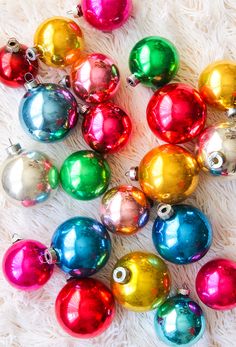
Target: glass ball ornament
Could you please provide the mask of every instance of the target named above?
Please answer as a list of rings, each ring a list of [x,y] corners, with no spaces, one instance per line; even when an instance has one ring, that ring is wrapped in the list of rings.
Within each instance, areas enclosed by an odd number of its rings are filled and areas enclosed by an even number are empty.
[[[60,179],[62,187],[69,195],[76,199],[81,200],[89,200],[94,199],[103,194],[107,190],[110,180],[111,173],[110,172],[110,168],[108,162],[99,154],[89,150],[83,150],[74,153],[69,156],[64,162],[61,168],[60,175]]]
[[[87,277],[92,275],[105,266],[109,258],[111,250],[111,241],[108,233],[103,225],[94,219],[86,217],[74,217],[61,224],[56,230],[52,237],[50,249],[45,250],[45,259],[50,264],[56,263],[57,266],[63,271],[73,276],[80,277]]]
[[[27,57],[30,61],[34,61],[38,58],[47,65],[57,68],[63,68],[75,62],[81,54],[84,48],[84,44],[83,35],[81,30],[79,26],[72,20],[68,18],[62,17],[52,17],[42,22],[37,29],[34,36],[34,47],[28,49],[26,52]]]
[[[50,278],[53,272],[54,265],[46,262],[44,257],[44,253],[46,246],[39,242],[34,240],[18,240],[13,243],[3,256],[2,265],[3,273],[8,283],[17,289],[25,291],[32,291],[40,289],[44,285],[45,285]]]
[[[134,252],[127,254],[117,261],[112,274],[111,287],[113,294],[118,302],[127,309],[138,312],[143,312],[155,309],[165,301],[170,291],[170,283],[171,281],[170,274],[166,265],[162,259],[151,253],[137,252]]]
[[[91,53],[93,54],[85,55],[81,56],[71,67],[70,75],[66,75],[62,80],[61,83],[65,86],[69,88],[71,87],[76,95],[82,100],[87,103],[99,103],[104,102],[108,100],[114,96],[118,90],[120,85],[120,74],[118,68],[113,60],[109,57],[103,54],[99,53]]]
[[[218,259],[214,259],[206,263],[199,271],[196,278],[196,290],[199,297],[202,302],[209,307],[216,310],[230,310],[236,307],[236,264],[233,260],[220,258]]]
[[[62,139],[69,134],[70,130],[74,128],[78,119],[78,106],[76,100],[69,90],[59,85],[51,83],[47,83],[43,84],[38,82],[30,76],[28,76],[29,80],[25,84],[27,91],[20,102],[19,113],[20,122],[25,132],[35,140],[42,142],[54,142]]]
[[[207,217],[198,209],[190,205],[176,205],[160,204],[158,208],[157,215],[158,215],[154,223],[152,230],[152,236],[154,245],[158,253],[166,260],[176,264],[189,264],[200,260],[208,251],[212,243],[212,230],[211,225]]]
[[[7,149],[8,157],[3,163],[0,174],[0,186],[6,197],[12,202],[20,206],[29,207],[43,203],[52,197],[58,186],[59,182],[59,174],[57,169],[53,164],[50,158],[43,153],[35,150],[23,150],[19,144],[11,145]]]
[[[150,204],[147,198],[143,192],[139,189],[133,186],[126,185],[122,185],[113,188],[106,192],[102,199],[100,209],[100,213],[101,221],[110,232],[117,234],[126,236],[131,235],[137,232],[146,225],[149,219],[150,209]]]
[[[151,200],[170,204],[174,204],[182,201],[193,193],[197,186],[199,178],[199,167],[195,158],[192,154],[180,146],[170,144],[166,144],[157,147],[148,152],[141,161],[138,167],[133,167],[126,173],[130,178],[132,180],[138,180],[143,191]]]
[[[156,36],[151,36],[145,38],[141,40],[135,45],[131,51],[129,58],[129,67],[132,75],[127,78],[128,84],[135,87],[137,84],[141,83],[144,85],[153,89],[156,89],[166,84],[172,80],[176,74],[179,68],[179,55],[177,50],[175,46],[168,40],[164,38]]]
[[[156,91],[149,102],[147,109],[147,120],[150,128],[155,135],[160,139],[166,142],[174,144],[187,142],[193,139],[200,134],[204,127],[206,119],[206,106],[198,92],[188,85],[181,83],[173,83],[167,85]]]
[[[34,76],[36,76],[38,72],[38,61],[29,61],[26,56],[26,52],[27,48],[25,45],[21,44],[14,38],[10,38],[5,46],[0,48],[0,82],[9,87],[16,88],[23,86],[25,82],[24,78],[25,74],[30,73]]]
[[[180,289],[177,295],[169,298],[159,307],[156,313],[154,320],[154,324],[156,333],[158,337],[162,341],[167,345],[172,346],[191,346],[199,341],[203,335],[205,330],[206,324],[204,314],[200,306],[194,301],[189,297],[189,290],[184,289]]]
[[[114,103],[108,102],[106,103],[102,103],[92,107],[88,107],[84,115],[84,119],[82,125],[82,133],[85,141],[94,151],[99,152],[105,154],[109,154],[114,153],[118,151],[124,147],[127,143],[131,134],[132,129],[132,125],[131,120],[127,113]]]
[[[99,335],[105,331],[111,324],[115,314],[115,303],[114,298],[109,288],[100,281],[96,279],[86,278],[83,279],[71,278],[59,293],[56,299],[55,306],[56,318],[61,327],[71,336],[82,339],[92,338]]]
[[[228,115],[236,115],[236,99],[235,95],[236,91],[236,61],[221,60],[223,61],[217,61],[212,63],[205,68],[200,75],[198,83],[200,93],[204,101],[208,104],[218,109],[227,111]]]

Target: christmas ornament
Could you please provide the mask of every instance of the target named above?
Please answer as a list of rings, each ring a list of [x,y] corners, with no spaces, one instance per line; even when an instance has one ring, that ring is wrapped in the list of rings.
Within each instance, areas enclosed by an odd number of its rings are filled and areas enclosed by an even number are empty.
[[[53,272],[53,265],[47,264],[44,258],[44,252],[46,248],[43,244],[37,241],[33,240],[17,240],[7,251],[4,255],[2,263],[3,272],[6,279],[12,286],[18,289],[26,291],[31,291],[36,290],[42,287],[50,278]]]
[[[151,36],[143,39],[136,44],[133,48],[130,54],[129,61],[129,67],[132,75],[127,78],[127,82],[132,86],[136,86],[140,82],[146,86],[156,89],[168,83],[172,79],[173,79],[177,72],[179,67],[179,56],[177,51],[174,45],[168,40],[164,38],[156,36]]]
[[[184,289],[180,289],[177,295],[168,299],[159,307],[155,316],[154,323],[156,332],[158,337],[166,344],[170,346],[191,346],[197,342],[202,336],[204,332],[206,324],[204,315],[200,306],[189,297],[189,290]]]
[[[143,312],[155,309],[164,302],[168,295],[170,290],[170,275],[167,267],[163,260],[152,253],[137,252],[133,252],[124,256],[117,262],[113,271],[111,283],[112,292],[119,303],[129,310],[140,312]]]
[[[116,104],[109,102],[99,104],[93,107],[88,108],[84,115],[84,118],[82,126],[82,133],[85,140],[90,147],[94,150],[98,152],[107,154],[116,152],[126,145],[130,136],[132,128],[132,124],[130,119],[128,115],[120,108]]]
[[[35,140],[43,142],[52,142],[63,139],[76,124],[78,119],[77,103],[73,95],[65,88],[59,85],[50,83],[40,84],[29,76],[30,80],[25,84],[27,91],[22,100],[20,105],[19,114],[21,124],[26,133],[32,137]]]
[[[67,220],[58,227],[53,235],[50,248],[45,251],[45,258],[49,264],[55,263],[65,272],[73,276],[82,277],[86,277],[95,273],[105,265],[110,255],[111,249],[111,243],[109,235],[104,226],[96,220],[85,217],[74,217],[74,218]]]
[[[84,48],[83,36],[80,28],[75,22],[68,18],[60,17],[53,17],[46,20],[40,24],[36,31],[34,38],[34,47],[28,49],[26,53],[29,60],[34,61],[38,58],[48,65],[53,67],[62,68],[75,62],[81,54],[81,52]]]
[[[125,185],[121,185],[113,188],[106,192],[102,199],[100,210],[101,220],[102,222],[108,230],[116,234],[125,235],[130,235],[135,233],[145,226],[149,220],[150,206],[149,202],[144,193],[136,187],[132,186]]]
[[[236,122],[232,120],[216,124],[205,129],[201,135],[198,141],[197,150],[197,159],[200,166],[203,170],[209,172],[213,175],[224,176],[234,176],[236,171]]]
[[[55,307],[56,315],[58,322],[67,333],[78,338],[91,338],[101,334],[103,332],[111,325],[115,312],[115,304],[113,296],[110,290],[101,282],[95,279],[88,278],[82,279],[71,278],[59,293],[56,299]]]
[[[136,180],[138,179],[142,189],[147,196],[151,199],[166,203],[173,204],[184,200],[196,189],[198,182],[199,167],[194,157],[191,153],[179,146],[169,144],[165,144],[153,149],[146,154],[140,163],[139,168],[131,168],[127,173],[132,180]]]
[[[159,254],[166,260],[176,264],[189,264],[197,261],[203,257],[208,251],[212,242],[212,231],[211,226],[206,216],[198,209],[190,205],[176,205],[160,204],[157,212],[158,216],[153,224],[152,235],[154,245]]]
[[[52,193],[57,189],[59,181],[59,174],[56,168],[48,157],[44,153],[34,150],[23,150],[19,144],[12,145],[7,148],[8,156],[2,166],[0,176],[0,184],[2,189],[8,198],[19,205],[26,207],[33,206],[46,201],[53,195]]]
[[[25,81],[24,77],[26,73],[30,73],[34,76],[36,76],[38,71],[38,65],[37,61],[31,62],[26,58],[26,53],[27,47],[21,44],[14,38],[10,38],[5,46],[0,49],[0,82],[10,87],[15,88],[19,87],[24,85]]]
[[[157,137],[166,142],[176,144],[185,142],[193,139],[203,130],[206,118],[206,107],[199,94],[196,90],[189,86],[181,83],[174,83],[165,86],[154,93],[147,107],[147,120],[150,128]]]
[[[227,110],[228,115],[236,115],[236,61],[230,61],[224,60],[222,61],[218,61],[211,64],[204,69],[199,78],[199,91],[201,95],[205,102],[212,106],[222,110]]]
[[[98,103],[106,101],[115,95],[120,85],[120,76],[118,68],[115,64],[113,60],[105,55],[100,53],[93,53],[88,55],[84,55],[73,64],[71,69],[70,76],[68,75],[63,78],[61,84],[69,88],[72,87],[74,92],[79,98],[88,103]]]
[[[90,24],[97,29],[108,32],[118,28],[122,26],[128,19],[131,14],[132,8],[132,0],[97,0],[81,0],[74,10],[69,12],[80,17],[83,16],[86,20]]]
[[[234,261],[227,259],[214,259],[205,264],[199,271],[196,278],[196,290],[199,297],[203,303],[213,309],[218,310],[229,310],[236,307],[236,264]]]
[[[110,178],[110,168],[108,162],[99,154],[89,150],[84,150],[73,153],[69,156],[64,162],[61,168],[60,174],[60,178],[63,189],[71,196],[76,199],[81,200],[90,200],[95,198],[103,194],[107,189],[109,184]]]

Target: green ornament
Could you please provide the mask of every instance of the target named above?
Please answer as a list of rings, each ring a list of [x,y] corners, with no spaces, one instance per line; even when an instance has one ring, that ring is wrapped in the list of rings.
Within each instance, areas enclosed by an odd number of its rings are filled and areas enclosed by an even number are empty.
[[[60,175],[61,184],[64,190],[70,195],[74,198],[80,200],[90,200],[95,198],[101,195],[105,192],[108,187],[110,179],[110,168],[108,163],[101,155],[89,150],[84,150],[73,153],[69,156],[64,162],[61,168]]]
[[[133,48],[130,54],[129,61],[129,65],[132,75],[127,78],[127,82],[132,86],[136,86],[140,82],[145,85],[154,89],[156,89],[168,83],[172,79],[173,79],[177,72],[179,67],[179,55],[177,50],[173,44],[168,40],[164,38],[155,36],[150,36],[139,41]]]

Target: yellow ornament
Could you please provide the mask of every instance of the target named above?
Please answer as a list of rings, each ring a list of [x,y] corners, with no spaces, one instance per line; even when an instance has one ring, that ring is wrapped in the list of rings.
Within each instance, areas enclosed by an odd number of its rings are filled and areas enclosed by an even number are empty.
[[[155,309],[164,302],[168,295],[170,290],[170,274],[166,265],[163,260],[154,254],[141,252],[132,252],[121,258],[116,264],[112,274],[111,287],[113,293],[118,302],[127,309],[138,312],[143,312]]]
[[[222,60],[223,61],[218,61],[211,64],[204,69],[199,78],[199,91],[201,95],[205,102],[212,106],[222,110],[236,109],[236,62],[232,61]]]
[[[27,50],[27,57],[31,60],[36,60],[38,56],[44,63],[50,66],[55,67],[62,68],[75,62],[77,58],[81,56],[81,52],[84,48],[83,34],[79,26],[72,20],[68,18],[60,17],[53,17],[46,20],[40,25],[36,31],[34,38],[34,47]]]

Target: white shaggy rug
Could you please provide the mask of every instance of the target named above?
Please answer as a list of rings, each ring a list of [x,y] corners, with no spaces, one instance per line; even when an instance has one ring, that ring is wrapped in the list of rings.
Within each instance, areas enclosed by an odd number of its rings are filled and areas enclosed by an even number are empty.
[[[235,29],[236,13],[236,0],[136,0],[133,15],[124,27],[110,34],[95,30],[82,19],[78,20],[85,35],[87,52],[101,52],[109,55],[116,60],[120,69],[123,82],[115,101],[129,112],[133,121],[133,134],[128,146],[119,153],[108,158],[112,171],[112,185],[130,182],[124,174],[130,166],[137,165],[145,153],[159,143],[148,128],[145,113],[146,106],[153,92],[139,84],[135,89],[125,87],[125,78],[129,74],[128,59],[130,50],[139,39],[151,35],[159,35],[170,39],[178,48],[181,59],[181,65],[175,81],[182,81],[196,87],[199,74],[208,63],[218,59],[236,59],[236,33]],[[140,314],[127,311],[117,305],[117,314],[111,327],[100,336],[92,340],[78,340],[67,335],[57,324],[54,313],[54,302],[57,294],[65,283],[65,275],[57,270],[49,283],[41,290],[31,293],[20,292],[10,287],[1,274],[0,279],[0,347],[88,347],[92,346],[109,347],[145,347],[164,346],[155,335],[153,324],[154,312]],[[188,284],[193,298],[197,300],[194,286],[196,274],[202,264],[215,257],[226,257],[236,260],[235,248],[236,244],[236,181],[228,181],[211,178],[202,173],[198,190],[187,202],[201,208],[211,220],[214,230],[214,243],[208,254],[199,262],[193,265],[180,267],[169,265],[172,275],[174,289],[184,283]],[[70,217],[77,215],[88,216],[99,219],[98,208],[100,199],[89,202],[75,201],[60,190],[54,199],[42,207],[26,210],[12,206],[1,197],[0,223],[0,251],[1,257],[10,244],[10,234],[17,233],[25,238],[33,238],[49,245],[51,236],[58,225]],[[0,42],[3,46],[10,37],[16,37],[19,41],[32,46],[33,34],[39,23],[48,17],[59,15],[66,15],[66,11],[76,4],[76,0],[0,0]],[[0,85],[0,161],[4,160],[9,137],[14,141],[20,141],[23,146],[30,148],[35,147],[47,153],[56,160],[58,167],[70,153],[87,147],[82,138],[79,124],[73,134],[63,142],[49,145],[35,143],[25,135],[18,122],[18,104],[24,93],[23,89],[14,90]],[[202,305],[207,317],[207,331],[196,346],[209,347],[229,347],[236,346],[236,311],[216,312]],[[151,237],[151,227],[156,214],[153,210],[152,219],[144,230],[137,235],[127,238],[113,237],[113,250],[109,263],[96,276],[109,285],[111,270],[118,257],[132,250],[144,250],[155,252]],[[43,81],[58,82],[65,72],[41,66],[41,74]],[[208,124],[224,118],[224,114],[208,108]]]

